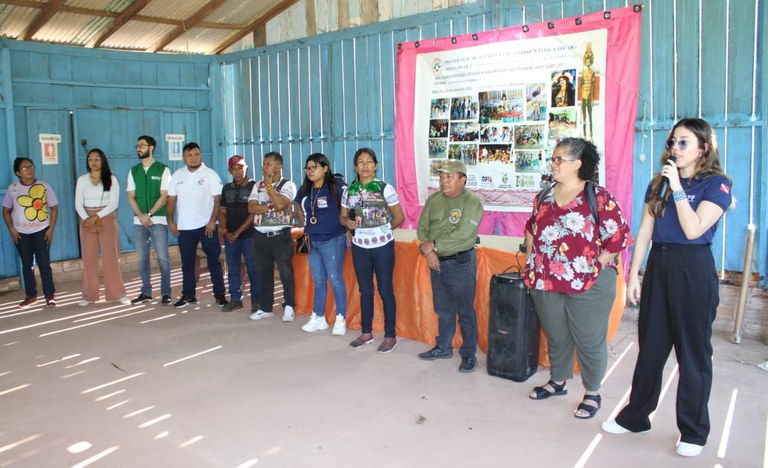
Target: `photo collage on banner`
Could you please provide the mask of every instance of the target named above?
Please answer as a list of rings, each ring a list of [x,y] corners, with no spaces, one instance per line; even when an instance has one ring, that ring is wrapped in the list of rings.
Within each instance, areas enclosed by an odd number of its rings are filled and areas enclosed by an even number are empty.
[[[565,137],[582,137],[593,141],[603,155],[605,111],[604,95],[607,34],[604,29],[550,37],[488,44],[420,55],[417,60],[416,100],[414,110],[414,130],[416,165],[420,201],[439,188],[438,169],[445,159],[460,159],[467,167],[467,186],[480,197],[487,209],[498,211],[529,211],[535,194],[550,183],[552,178],[548,161],[555,145]],[[600,175],[602,181],[605,167],[601,164]]]

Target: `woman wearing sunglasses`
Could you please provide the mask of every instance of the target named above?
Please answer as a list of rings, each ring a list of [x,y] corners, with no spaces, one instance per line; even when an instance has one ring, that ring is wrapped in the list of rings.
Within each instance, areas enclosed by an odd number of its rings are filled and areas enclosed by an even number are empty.
[[[329,325],[325,318],[325,305],[327,294],[327,282],[329,281],[333,290],[336,309],[336,320],[331,334],[342,336],[346,334],[346,321],[347,297],[343,274],[344,261],[346,252],[346,242],[345,229],[339,222],[343,184],[333,176],[328,158],[320,153],[313,153],[307,159],[305,165],[305,179],[294,200],[300,207],[298,217],[310,239],[309,265],[314,285],[313,312],[307,323],[302,326],[302,331],[311,332],[327,329]]]
[[[676,400],[677,423],[682,436],[676,450],[679,455],[690,457],[700,455],[707,440],[710,426],[707,406],[712,382],[712,357],[711,332],[719,300],[719,284],[710,246],[719,221],[731,203],[731,180],[721,168],[716,138],[710,125],[698,118],[687,118],[676,123],[669,135],[666,149],[661,156],[662,170],[651,181],[646,192],[645,206],[633,253],[627,290],[629,300],[634,303],[640,302],[639,321],[639,353],[633,377],[629,403],[615,419],[604,422],[601,428],[608,433],[647,432],[651,427],[649,416],[656,409],[661,389],[664,364],[674,346],[680,373]],[[641,287],[639,271],[650,245],[651,249]]]
[[[565,138],[554,149],[551,164],[555,186],[536,198],[533,212],[526,225],[525,239],[529,253],[525,281],[531,292],[541,324],[547,334],[549,359],[551,363],[549,383],[534,388],[529,397],[536,400],[567,394],[566,380],[573,376],[574,349],[577,355],[585,393],[573,416],[580,419],[591,419],[601,407],[600,387],[607,367],[607,332],[610,313],[615,297],[617,271],[613,262],[617,254],[629,245],[631,236],[619,205],[607,190],[590,182],[595,177],[600,157],[594,144],[581,138]]]

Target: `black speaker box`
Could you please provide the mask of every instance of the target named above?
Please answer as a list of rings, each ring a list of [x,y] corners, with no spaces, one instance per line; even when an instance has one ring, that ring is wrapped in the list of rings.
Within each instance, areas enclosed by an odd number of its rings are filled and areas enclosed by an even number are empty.
[[[492,375],[521,382],[526,380],[537,371],[538,366],[540,325],[534,309],[533,301],[519,273],[493,275],[490,287],[490,304],[488,334],[487,372]]]

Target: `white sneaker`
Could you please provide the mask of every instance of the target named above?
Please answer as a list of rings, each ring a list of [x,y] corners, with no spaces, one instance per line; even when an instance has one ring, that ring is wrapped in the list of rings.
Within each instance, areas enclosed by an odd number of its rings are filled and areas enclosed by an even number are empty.
[[[83,299],[78,302],[78,304],[79,306],[84,307],[88,306],[90,303],[90,302],[84,299]]]
[[[332,335],[342,336],[346,334],[346,320],[345,316],[337,315],[332,332]]]
[[[701,445],[691,444],[693,443],[680,442],[677,447],[676,452],[679,455],[685,457],[695,457],[701,454],[704,447]]]
[[[601,425],[602,431],[613,434],[621,434],[630,433],[631,431],[617,423],[614,419],[604,421]],[[646,433],[650,431],[650,430],[640,431],[637,433]]]
[[[328,328],[328,324],[324,316],[320,317],[313,312],[310,318],[306,324],[301,327],[303,331],[311,333],[320,330],[324,330]]]
[[[250,314],[249,317],[252,320],[260,320],[260,319],[272,317],[274,314],[271,312],[266,312],[259,309],[259,310]]]
[[[295,317],[295,313],[293,307],[291,306],[285,306],[283,315],[282,320],[284,322],[289,322],[294,321]]]
[[[123,305],[129,305],[131,304],[131,300],[128,297],[124,296],[117,301]]]

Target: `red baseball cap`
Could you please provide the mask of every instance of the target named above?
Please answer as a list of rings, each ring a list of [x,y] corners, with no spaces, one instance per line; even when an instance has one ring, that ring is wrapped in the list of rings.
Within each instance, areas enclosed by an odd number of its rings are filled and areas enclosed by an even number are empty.
[[[242,156],[238,155],[235,155],[228,159],[228,168],[232,169],[231,168],[238,165],[242,166],[247,167],[247,164]]]

